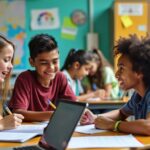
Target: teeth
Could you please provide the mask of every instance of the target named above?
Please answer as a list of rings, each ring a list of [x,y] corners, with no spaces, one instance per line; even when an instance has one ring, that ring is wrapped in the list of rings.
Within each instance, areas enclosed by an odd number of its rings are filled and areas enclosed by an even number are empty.
[[[45,73],[49,75],[54,74],[50,72],[51,73],[47,72]]]

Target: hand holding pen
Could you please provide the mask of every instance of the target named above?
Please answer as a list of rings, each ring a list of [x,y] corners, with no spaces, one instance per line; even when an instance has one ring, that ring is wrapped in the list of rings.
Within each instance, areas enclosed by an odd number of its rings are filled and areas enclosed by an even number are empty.
[[[4,105],[4,108],[6,112],[8,115],[12,115],[12,113],[8,107],[9,106]]]
[[[11,129],[16,128],[16,127],[21,125],[23,119],[24,119],[23,115],[19,114],[12,114],[12,113],[7,106],[4,106],[5,110],[8,114],[8,115],[4,117],[4,118],[0,120],[2,125],[1,128],[1,130]]]

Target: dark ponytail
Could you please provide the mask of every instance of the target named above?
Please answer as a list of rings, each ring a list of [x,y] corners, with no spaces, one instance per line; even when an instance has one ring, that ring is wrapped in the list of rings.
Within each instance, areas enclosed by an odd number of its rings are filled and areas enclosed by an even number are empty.
[[[87,64],[88,64],[88,62],[92,60],[92,54],[89,52],[85,50],[79,49],[80,50],[71,49],[69,52],[69,53],[62,68],[61,69],[61,70],[65,70],[66,69],[67,70],[72,66],[74,62],[79,62],[81,66]]]

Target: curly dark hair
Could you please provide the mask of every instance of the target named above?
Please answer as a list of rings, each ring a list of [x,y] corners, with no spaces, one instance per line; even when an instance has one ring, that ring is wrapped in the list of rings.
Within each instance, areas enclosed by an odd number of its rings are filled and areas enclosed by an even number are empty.
[[[119,54],[124,55],[126,55],[128,57],[132,64],[132,70],[136,72],[144,74],[143,75],[143,81],[145,85],[146,86],[150,86],[150,36],[148,35],[147,35],[144,37],[138,37],[138,36],[134,34],[132,35],[128,35],[130,36],[126,38],[120,37],[120,38],[117,42],[117,43],[114,48],[114,54],[115,56]]]

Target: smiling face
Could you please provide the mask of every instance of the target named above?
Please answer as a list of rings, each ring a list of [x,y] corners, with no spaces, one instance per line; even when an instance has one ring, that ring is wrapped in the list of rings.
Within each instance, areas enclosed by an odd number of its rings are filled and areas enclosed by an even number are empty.
[[[37,74],[37,78],[40,83],[44,86],[46,87],[49,86],[51,79],[52,81],[55,77],[55,76],[59,69],[59,57],[58,50],[56,49],[54,50],[53,50],[49,52],[45,52],[38,54],[38,55],[34,60],[30,58],[30,64],[34,67],[35,67]]]
[[[13,57],[14,53],[14,49],[13,49],[12,45],[9,44],[7,45],[0,50],[0,83],[4,82],[5,77],[8,75],[13,67],[12,62]]]
[[[136,72],[132,70],[132,66],[131,62],[127,56],[122,55],[122,57],[121,55],[118,61],[118,69],[116,73],[116,76],[120,84],[120,87],[124,90],[128,90],[132,88],[136,90],[139,85],[140,84],[142,80],[142,76],[141,74]]]

